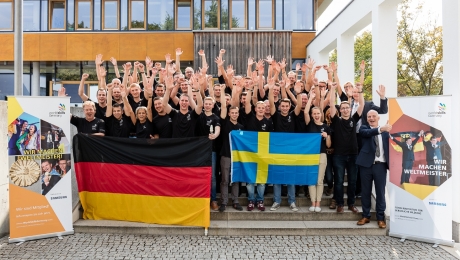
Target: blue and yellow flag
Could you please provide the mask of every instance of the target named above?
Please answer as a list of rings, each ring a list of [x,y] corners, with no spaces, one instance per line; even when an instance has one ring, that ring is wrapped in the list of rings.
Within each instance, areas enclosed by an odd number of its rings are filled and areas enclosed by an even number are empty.
[[[231,141],[232,161],[232,182],[262,183],[277,184],[308,185],[314,185],[317,183],[320,154],[320,149],[321,135],[317,133],[302,134],[290,133],[239,131],[232,131],[230,134]]]

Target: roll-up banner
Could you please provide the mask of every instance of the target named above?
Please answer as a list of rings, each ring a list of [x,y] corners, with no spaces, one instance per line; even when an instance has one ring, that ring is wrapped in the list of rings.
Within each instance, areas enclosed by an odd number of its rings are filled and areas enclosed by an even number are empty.
[[[70,101],[68,97],[34,97],[8,96],[8,150],[10,215],[10,233],[9,242],[18,242],[49,237],[73,234],[72,215],[71,180],[70,131]]]
[[[451,127],[452,113],[451,96],[429,96],[427,97],[395,98],[388,101],[390,110],[389,119],[392,126],[390,142],[390,180],[389,184],[390,206],[390,236],[403,238],[438,244],[453,245],[452,234],[452,153],[451,142],[453,133]]]

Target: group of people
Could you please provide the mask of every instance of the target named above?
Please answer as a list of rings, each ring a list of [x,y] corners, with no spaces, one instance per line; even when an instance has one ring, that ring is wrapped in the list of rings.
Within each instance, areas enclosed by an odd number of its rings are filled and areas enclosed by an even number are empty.
[[[232,65],[224,66],[224,56],[226,52],[223,48],[214,60],[218,68],[218,83],[213,84],[213,77],[207,74],[208,65],[204,51],[200,50],[201,63],[198,72],[189,67],[183,73],[180,68],[180,56],[182,52],[179,47],[176,51],[176,62],[172,61],[170,53],[165,56],[165,68],[146,57],[145,64],[138,62],[123,64],[123,78],[119,73],[116,59],[111,58],[117,76],[106,85],[106,70],[103,66],[102,55],[96,55],[96,71],[100,85],[97,95],[97,103],[90,100],[83,90],[88,74],[83,74],[78,92],[83,101],[84,119],[71,114],[71,122],[82,133],[120,137],[153,138],[172,138],[206,136],[213,141],[212,153],[213,167],[210,209],[225,212],[230,195],[235,210],[244,210],[238,201],[240,183],[232,183],[229,190],[231,159],[229,132],[242,130],[272,132],[320,133],[322,137],[320,160],[317,184],[308,187],[308,193],[311,200],[310,212],[320,212],[324,184],[323,179],[327,184],[326,194],[335,194],[329,207],[342,214],[346,207],[357,215],[360,211],[354,206],[357,189],[362,193],[363,218],[357,225],[368,223],[370,216],[372,182],[375,182],[377,194],[377,219],[380,227],[384,229],[386,170],[388,166],[388,134],[392,125],[386,124],[379,127],[379,114],[387,113],[388,109],[384,86],[380,86],[376,93],[381,97],[379,106],[364,99],[362,90],[365,64],[361,63],[361,81],[355,84],[351,82],[340,83],[335,63],[317,66],[312,58],[302,65],[298,64],[294,71],[286,71],[286,60],[275,61],[272,56],[258,61],[248,58],[246,75],[236,75]],[[265,183],[247,183],[248,201],[247,210],[265,211],[264,201]],[[287,184],[288,203],[291,211],[298,211],[295,201],[296,186]],[[274,185],[274,203],[269,210],[276,211],[281,205],[281,185]],[[219,206],[216,197],[216,177],[221,172],[220,188],[221,202]],[[316,73],[320,70],[326,70],[328,77],[324,80],[317,80]],[[344,180],[345,172],[348,176],[347,202],[344,201]],[[61,88],[58,95],[65,96],[65,89]],[[358,168],[361,177],[358,181]]]

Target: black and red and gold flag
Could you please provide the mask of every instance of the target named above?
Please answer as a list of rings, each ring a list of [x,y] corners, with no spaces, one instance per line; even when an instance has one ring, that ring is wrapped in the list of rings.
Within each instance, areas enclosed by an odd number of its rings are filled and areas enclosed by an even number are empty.
[[[139,139],[89,136],[77,133],[73,140],[73,147],[75,168],[80,198],[84,211],[83,219],[104,219],[163,224],[171,224],[209,227],[210,221],[209,204],[210,200],[211,164],[211,141],[207,138]]]

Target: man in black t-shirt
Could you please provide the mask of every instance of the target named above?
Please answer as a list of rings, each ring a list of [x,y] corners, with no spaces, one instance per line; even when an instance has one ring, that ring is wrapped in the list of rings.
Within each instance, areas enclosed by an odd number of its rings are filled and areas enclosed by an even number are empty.
[[[255,105],[255,115],[253,111],[252,111],[249,99],[247,97],[245,107],[245,129],[251,131],[265,132],[269,132],[273,131],[273,124],[272,120],[264,117],[265,107],[265,103],[259,100]],[[265,184],[247,183],[246,186],[248,193],[248,203],[247,210],[252,211],[255,206],[254,202],[256,202],[257,209],[260,211],[265,211],[264,198]],[[257,93],[253,91],[253,97],[257,97]],[[255,196],[255,187],[257,187],[257,196]]]
[[[195,137],[195,131],[196,123],[202,111],[203,103],[201,95],[197,95],[197,105],[191,97],[192,87],[188,85],[188,94],[185,93],[181,94],[179,102],[180,106],[179,110],[174,109],[168,104],[170,92],[174,87],[173,83],[173,79],[170,77],[165,80],[167,89],[165,95],[162,102],[166,113],[170,116],[172,120],[173,138],[190,137]],[[189,105],[193,109],[189,111]],[[197,82],[193,83],[197,85]]]
[[[132,121],[130,117],[130,112],[125,111],[123,114],[123,108],[120,104],[116,103],[112,105],[112,97],[113,85],[109,83],[108,88],[109,90],[108,95],[107,108],[105,120],[107,136],[120,137],[129,137],[131,130],[132,125]],[[124,104],[128,104],[128,100],[125,93],[122,93]]]
[[[105,116],[107,105],[107,95],[106,90],[101,88],[97,90],[97,102],[93,103],[95,104],[95,116],[98,118],[104,118]],[[83,102],[88,101],[93,101],[84,93],[85,83],[86,80],[89,76],[89,74],[85,73],[82,76],[78,91],[78,93],[81,98]],[[100,70],[102,73],[101,77],[105,80],[105,69],[103,73],[101,69]]]
[[[238,130],[238,131],[243,129],[243,125],[238,122],[239,108],[235,106],[231,106],[229,110],[227,116],[227,107],[222,105],[220,114],[221,122],[221,133],[223,141],[222,145],[221,154],[221,162],[220,160],[222,179],[220,184],[221,198],[221,204],[218,211],[222,212],[226,210],[226,206],[228,202],[228,186],[230,180],[231,158],[230,139],[229,134],[231,131]],[[233,203],[233,208],[239,211],[243,210],[238,201],[239,183],[232,183],[231,195]],[[225,103],[225,97],[223,94],[221,97],[221,103]],[[236,89],[234,86],[232,95],[237,95]]]
[[[70,114],[71,119],[70,120],[72,124],[76,126],[79,133],[84,133],[101,136],[105,136],[105,124],[104,120],[95,117],[95,107],[94,102],[90,101],[86,101],[83,105],[84,115],[85,113],[85,118],[81,118],[77,116]]]
[[[297,105],[293,111],[289,112],[291,105],[291,101],[288,99],[284,99],[280,100],[279,111],[276,110],[274,94],[275,84],[273,78],[269,80],[269,95],[270,111],[272,118],[275,132],[288,132],[295,133],[295,122],[298,115],[300,114],[302,102],[300,92],[300,85],[297,85],[295,91],[297,93]],[[281,200],[281,184],[274,184],[274,202],[270,210],[273,211],[277,210],[280,206]],[[298,211],[295,202],[295,185],[287,185],[288,197],[288,203],[292,211]]]
[[[336,109],[335,105],[336,91],[337,86],[331,84],[330,106],[330,112],[332,120],[332,124],[331,127],[334,133],[333,137],[334,151],[333,159],[334,177],[334,195],[337,205],[337,213],[344,213],[343,185],[345,172],[346,169],[348,181],[347,193],[348,197],[347,201],[348,209],[355,213],[359,213],[359,210],[354,206],[355,200],[355,193],[357,177],[357,171],[356,160],[358,153],[358,146],[356,132],[357,123],[362,113],[364,105],[364,100],[362,92],[362,88],[359,88],[359,106],[356,112],[351,116],[351,108],[349,102],[342,102],[340,105],[341,118],[336,115]]]
[[[163,97],[155,97],[153,100],[154,104],[154,108],[155,110],[157,115],[153,118],[152,122],[154,126],[154,137],[157,138],[171,138],[172,136],[172,121],[168,114],[166,114],[162,101]]]

